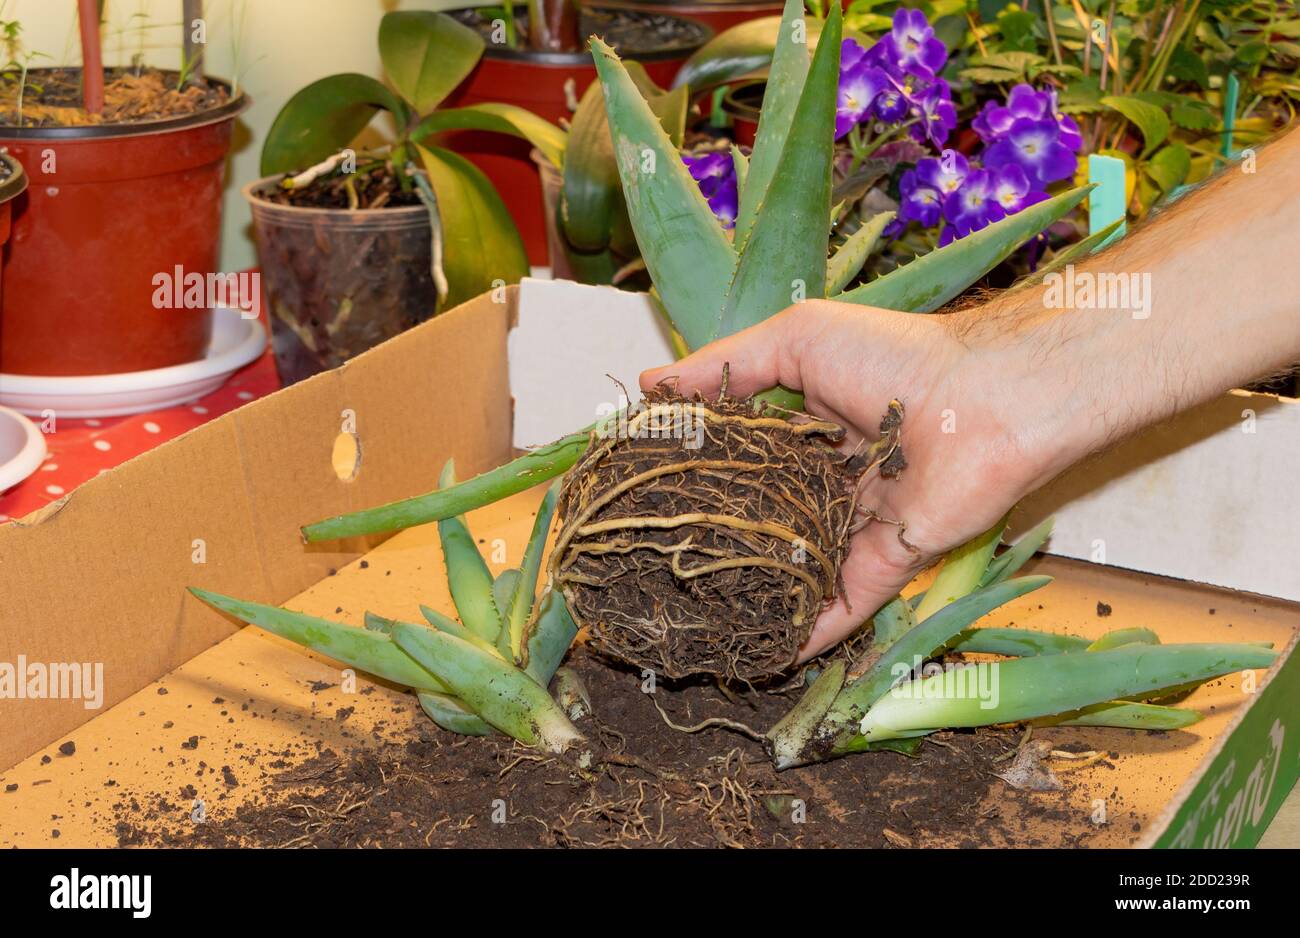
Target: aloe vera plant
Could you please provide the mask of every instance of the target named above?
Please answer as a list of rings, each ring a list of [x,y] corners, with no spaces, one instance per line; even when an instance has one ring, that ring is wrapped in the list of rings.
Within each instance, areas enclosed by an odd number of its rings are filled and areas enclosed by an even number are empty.
[[[548,590],[536,598],[539,563],[554,512],[554,493],[543,500],[520,567],[493,577],[473,541],[463,516],[446,518],[438,525],[448,581],[459,620],[422,606],[425,623],[395,621],[367,612],[364,627],[347,625],[264,604],[244,601],[193,587],[190,592],[214,608],[279,635],[354,668],[413,690],[426,714],[441,728],[467,736],[502,732],[528,745],[560,754],[584,739],[546,689],[578,631],[562,600]],[[442,474],[443,486],[454,485],[454,469],[449,461]]]

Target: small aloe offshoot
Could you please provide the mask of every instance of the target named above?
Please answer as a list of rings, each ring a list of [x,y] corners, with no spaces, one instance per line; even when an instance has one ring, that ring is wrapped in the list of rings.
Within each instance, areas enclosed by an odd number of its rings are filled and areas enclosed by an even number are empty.
[[[768,748],[779,769],[878,748],[914,752],[923,736],[942,729],[1025,722],[1042,724],[1160,730],[1181,729],[1200,720],[1199,712],[1151,702],[1187,692],[1207,680],[1239,671],[1269,667],[1277,656],[1267,647],[1254,644],[1161,644],[1155,633],[1143,628],[1117,629],[1096,640],[1010,628],[968,628],[976,619],[1011,600],[1049,584],[1048,576],[1010,577],[1045,541],[1051,523],[1039,526],[1002,554],[992,555],[1006,528],[1003,523],[950,553],[929,589],[918,597],[896,599],[875,615],[873,640],[862,659],[849,668],[839,659],[819,673],[799,703],[767,735]],[[978,653],[1010,658],[938,668],[936,664],[949,652]]]
[[[553,515],[555,491],[544,498],[520,569],[508,570],[494,579],[480,554],[462,515],[441,520],[439,531],[449,586],[459,620],[421,606],[426,623],[401,622],[367,612],[364,627],[347,625],[264,604],[244,601],[192,587],[192,593],[215,608],[355,668],[413,690],[426,714],[442,728],[465,736],[502,732],[527,745],[560,754],[584,739],[546,689],[578,631],[560,598],[548,590],[536,599],[537,573]],[[453,465],[449,460],[440,480],[445,487],[455,485]]]

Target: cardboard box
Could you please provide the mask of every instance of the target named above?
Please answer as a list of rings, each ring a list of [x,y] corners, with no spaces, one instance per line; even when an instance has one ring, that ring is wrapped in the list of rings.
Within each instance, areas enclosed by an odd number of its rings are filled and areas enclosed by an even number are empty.
[[[254,628],[239,629],[183,592],[190,584],[356,623],[365,609],[415,619],[421,602],[451,613],[435,531],[425,526],[392,537],[303,547],[296,532],[301,523],[431,490],[443,460],[454,455],[462,477],[509,459],[516,447],[548,441],[592,420],[600,408],[618,406],[619,383],[634,390],[638,370],[670,358],[663,329],[646,298],[602,288],[530,281],[478,298],[326,374],[235,411],[93,480],[41,513],[0,529],[0,661],[103,665],[102,706],[90,710],[83,699],[0,699],[0,846],[53,844],[50,817],[59,814],[60,845],[116,843],[104,790],[196,785],[224,810],[258,797],[261,775],[247,755],[252,746],[303,759],[318,740],[342,751],[406,733],[423,717],[410,698],[386,686],[348,699],[355,708],[344,725],[308,688],[313,681],[338,681],[338,667]],[[1235,675],[1200,688],[1186,704],[1206,711],[1207,719],[1179,734],[1147,735],[1115,730],[1070,730],[1089,745],[1118,753],[1107,768],[1084,769],[1071,797],[1074,820],[1036,829],[1037,841],[1091,827],[1092,802],[1116,791],[1132,824],[1111,824],[1088,842],[1153,846],[1254,844],[1290,789],[1300,766],[1297,733],[1286,725],[1300,698],[1300,669],[1294,653],[1300,608],[1269,554],[1279,548],[1224,517],[1217,537],[1239,536],[1227,588],[1179,579],[1183,555],[1159,571],[1160,546],[1126,544],[1170,522],[1166,503],[1086,502],[1095,521],[1061,512],[1069,544],[1122,513],[1126,528],[1100,528],[1110,547],[1105,564],[1046,557],[1035,563],[1058,578],[1051,588],[1000,609],[984,622],[1097,635],[1119,625],[1148,625],[1169,641],[1270,641],[1287,652],[1251,693]],[[470,520],[480,538],[522,544],[538,491],[475,512]],[[198,736],[209,774],[198,779],[178,755],[190,736]],[[1168,479],[1193,478],[1199,443],[1173,455]],[[1118,568],[1116,557],[1145,556],[1143,573]],[[76,759],[59,762],[58,745],[74,738]],[[258,719],[229,711],[252,698]],[[355,463],[341,434],[355,434],[360,459]],[[224,765],[241,783],[230,787],[215,770]],[[1084,474],[1114,467],[1103,460],[1082,468]],[[1114,616],[1098,619],[1097,602],[1110,604]],[[1139,440],[1131,464],[1147,465]],[[15,783],[21,799],[2,793]]]

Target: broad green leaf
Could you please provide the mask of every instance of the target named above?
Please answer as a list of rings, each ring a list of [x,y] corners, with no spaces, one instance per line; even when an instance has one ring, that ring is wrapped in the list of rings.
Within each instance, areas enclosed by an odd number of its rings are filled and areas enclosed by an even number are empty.
[[[493,600],[493,578],[462,516],[456,516],[438,521],[438,529],[451,595],[464,626],[486,641],[495,641],[500,629],[500,616]],[[445,463],[439,484],[440,489],[446,490],[455,484],[454,463],[450,459]]]
[[[951,300],[1041,231],[1070,212],[1085,198],[1090,187],[1080,187],[1037,204],[929,253],[886,275],[833,298],[843,301],[903,311],[930,312]]]
[[[617,229],[629,225],[600,82],[593,82],[587,88],[572,119],[568,140],[560,214],[561,229],[572,247],[585,254],[602,252],[611,245]],[[639,62],[629,62],[624,64],[629,77],[658,117],[662,127],[676,147],[681,147],[686,119],[681,96],[669,100],[665,92],[654,84]]]
[[[1005,516],[997,524],[970,541],[957,547],[947,554],[935,579],[926,592],[924,598],[916,608],[917,622],[923,622],[944,607],[979,588],[1006,527]]]
[[[674,87],[689,86],[692,96],[697,96],[707,89],[745,77],[764,74],[769,70],[782,22],[789,22],[788,16],[784,13],[780,16],[767,16],[745,21],[719,33],[692,55],[679,71],[674,80]],[[808,18],[806,27],[810,52],[815,47],[822,28],[822,21],[816,18]],[[865,46],[871,45],[871,38],[852,30],[845,30],[846,34],[851,35]]]
[[[1119,113],[1136,126],[1143,138],[1144,146],[1140,156],[1144,157],[1151,152],[1168,137],[1171,127],[1170,120],[1162,108],[1148,101],[1133,95],[1109,95],[1100,99],[1103,105]]]
[[[496,656],[452,635],[421,626],[398,622],[393,628],[393,639],[403,650],[447,685],[464,705],[497,729],[526,744],[557,753],[582,740],[582,736],[571,724],[544,688],[525,673]]]
[[[405,118],[406,107],[385,85],[363,74],[347,73],[325,77],[308,85],[292,96],[278,113],[266,136],[261,155],[260,172],[265,176],[304,170],[347,147],[380,109],[392,112],[400,125]]]
[[[1086,651],[1091,641],[1077,636],[1012,628],[976,628],[962,631],[954,641],[948,644],[946,651],[964,653],[983,653],[1017,657],[1051,654],[1062,654]]]
[[[519,575],[508,610],[504,612],[505,620],[503,628],[508,630],[510,652],[515,661],[522,661],[525,636],[524,629],[534,606],[538,576],[558,497],[559,481],[549,487],[540,504],[534,521],[534,525],[519,570]]]
[[[659,121],[612,50],[601,39],[593,38],[591,43],[604,94],[614,149],[629,213],[643,259],[678,332],[693,349],[711,341],[735,267],[737,257],[727,237]]]
[[[306,543],[398,530],[455,516],[515,494],[561,474],[573,465],[588,446],[592,427],[588,427],[454,486],[369,509],[333,517],[306,526],[301,530]]]
[[[1219,126],[1220,118],[1208,107],[1199,102],[1188,101],[1188,102],[1175,104],[1170,110],[1170,118],[1175,125],[1184,129],[1199,131],[1209,130]]]
[[[433,134],[457,130],[475,130],[497,132],[521,138],[532,144],[557,168],[564,165],[567,136],[561,128],[532,112],[511,104],[489,102],[454,108],[437,110],[423,119],[410,134],[410,139],[423,143]]]
[[[745,244],[785,151],[785,144],[796,116],[810,65],[806,22],[803,13],[803,0],[786,0],[776,33],[772,38],[771,68],[764,94],[762,110],[747,174],[747,184],[739,203],[734,233],[738,250]],[[837,17],[834,41],[838,52],[841,24]],[[833,128],[826,142],[833,143]]]
[[[444,14],[430,11],[397,11],[384,14],[379,27],[379,50],[386,74],[400,95],[411,104],[417,116],[429,113],[472,71],[482,54],[485,44],[478,32]]]
[[[443,268],[449,288],[441,308],[449,309],[491,289],[497,282],[516,283],[530,271],[523,242],[505,205],[487,177],[464,157],[442,148],[415,145],[436,196],[443,240]]]
[[[998,688],[994,699],[980,699],[975,695],[945,693],[943,681],[953,679],[948,675],[937,675],[907,682],[881,697],[863,719],[859,731],[869,740],[950,727],[966,727],[1019,722],[1076,711],[1089,706],[1137,695],[1150,695],[1161,690],[1245,670],[1268,668],[1277,657],[1274,652],[1244,644],[1189,644],[1155,645],[1135,644],[1100,652],[1029,657],[970,666],[962,676],[965,688]]]
[[[827,716],[828,724],[842,728],[861,718],[882,696],[886,695],[901,673],[910,672],[918,662],[925,660],[973,622],[999,606],[1051,583],[1052,577],[1034,576],[1016,579],[982,588],[946,606],[898,638],[863,675],[850,685],[839,695]]]
[[[826,290],[828,294],[838,294],[856,276],[869,256],[874,252],[879,243],[884,229],[895,217],[895,212],[882,212],[872,217],[848,238],[830,258],[828,265]]]
[[[1171,143],[1155,153],[1145,165],[1146,170],[1165,193],[1170,193],[1185,182],[1191,169],[1190,153],[1183,143]]]
[[[746,239],[738,219],[736,236],[741,256],[720,320],[717,336],[728,336],[768,318],[801,298],[820,298],[826,296],[826,232],[831,206],[831,171],[839,71],[841,16],[838,5],[832,5],[821,42],[806,76],[791,122],[783,126],[781,135],[760,136],[750,162],[746,189],[750,199],[761,198],[761,205]],[[769,181],[764,185],[762,160],[779,141],[783,147]],[[775,81],[784,46],[779,44],[772,76]]]
[[[417,696],[423,710],[437,725],[443,729],[460,735],[479,736],[492,735],[494,729],[453,696],[428,692],[419,692]]]
[[[1039,722],[1048,725],[1110,727],[1145,730],[1172,730],[1181,729],[1196,723],[1204,717],[1199,711],[1171,707],[1154,704],[1117,701],[1097,704],[1064,715],[1047,718]]]
[[[349,666],[406,687],[445,693],[449,687],[400,649],[384,631],[350,626],[269,605],[236,599],[192,586],[189,591],[204,602],[225,613],[267,630]]]

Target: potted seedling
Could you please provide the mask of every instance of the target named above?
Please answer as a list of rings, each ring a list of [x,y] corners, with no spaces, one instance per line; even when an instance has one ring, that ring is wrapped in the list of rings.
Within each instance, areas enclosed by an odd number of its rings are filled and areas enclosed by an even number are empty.
[[[20,55],[0,77],[0,145],[23,163],[33,184],[14,204],[12,239],[6,254],[5,288],[0,315],[0,372],[41,375],[86,375],[144,370],[189,362],[203,356],[210,338],[211,312],[206,303],[159,309],[155,301],[159,275],[173,276],[176,270],[205,277],[217,269],[222,178],[235,118],[250,102],[234,85],[203,75],[192,60],[176,71],[138,66],[104,69],[101,64],[99,14],[95,0],[82,0],[79,7],[83,67],[33,67],[31,55]],[[203,28],[198,14],[185,32]]]
[[[641,405],[459,485],[445,472],[440,489],[425,496],[307,526],[308,541],[438,522],[460,624],[426,614],[433,627],[374,624],[375,638],[310,618],[201,593],[215,606],[355,665],[415,687],[409,660],[436,676],[474,716],[530,745],[561,754],[580,740],[542,691],[557,647],[570,642],[574,621],[605,654],[666,676],[704,675],[758,685],[787,675],[819,609],[835,594],[859,482],[868,472],[890,476],[906,469],[898,448],[903,405],[892,402],[877,441],[862,453],[846,454],[830,446],[844,431],[829,421],[792,414],[800,395],[777,387],[750,400],[683,398],[661,387]],[[983,614],[1049,583],[1044,576],[1014,576],[1049,534],[1045,524],[999,555],[1003,524],[952,552],[925,593],[888,603],[856,641],[804,674],[810,686],[802,701],[762,737],[780,769],[874,749],[914,750],[922,737],[941,728],[1043,720],[1082,725],[1159,729],[1186,727],[1197,714],[1155,702],[1221,674],[1269,666],[1275,654],[1259,645],[1162,645],[1148,630],[1119,630],[1091,643],[1076,637],[972,626]],[[996,222],[883,277],[843,293],[844,269],[863,262],[855,247],[826,256],[841,16],[832,9],[826,38],[810,61],[806,44],[792,39],[777,44],[770,80],[772,90],[751,159],[736,156],[741,184],[737,240],[729,240],[634,80],[607,44],[592,41],[632,225],[669,317],[691,347],[762,320],[788,305],[790,283],[801,280],[812,295],[923,312],[947,301],[1087,193],[1075,190]],[[460,520],[461,513],[564,473],[545,495],[520,571],[500,587],[481,566]],[[1001,693],[992,710],[934,684],[955,673],[986,682],[995,668]],[[947,652],[999,656],[966,671],[911,675],[917,661],[931,661]],[[405,652],[401,674],[352,650],[390,642]],[[561,518],[541,598],[533,597],[552,511]],[[545,669],[528,676],[534,641],[546,644]],[[581,740],[579,767],[603,756],[597,742]],[[793,26],[803,14],[800,2],[791,0],[783,15]]]
[[[501,101],[527,109],[559,125],[574,119],[574,109],[596,76],[585,45],[588,36],[602,35],[626,57],[639,62],[656,85],[667,87],[686,58],[708,39],[712,32],[705,25],[680,16],[626,9],[607,9],[600,3],[576,5],[569,0],[534,0],[530,2],[487,5],[455,11],[451,14],[480,33],[488,45],[482,59],[447,102],[454,106]],[[459,133],[448,139],[448,146],[464,154],[488,175],[508,203],[535,264],[547,264],[547,233],[541,186],[526,144],[480,133]]]
[[[244,193],[252,207],[262,273],[268,299],[277,367],[286,384],[335,366],[406,329],[497,284],[516,282],[528,272],[527,258],[507,208],[487,178],[463,157],[432,142],[435,134],[452,128],[474,128],[521,137],[559,163],[564,145],[564,132],[531,112],[508,104],[486,103],[439,110],[439,105],[476,65],[484,47],[481,36],[450,17],[436,12],[393,12],[382,18],[377,41],[390,86],[366,75],[347,73],[319,79],[295,94],[280,111],[263,144],[261,167],[265,177],[247,186]],[[389,116],[395,132],[383,146],[365,147],[355,140],[380,110]]]

